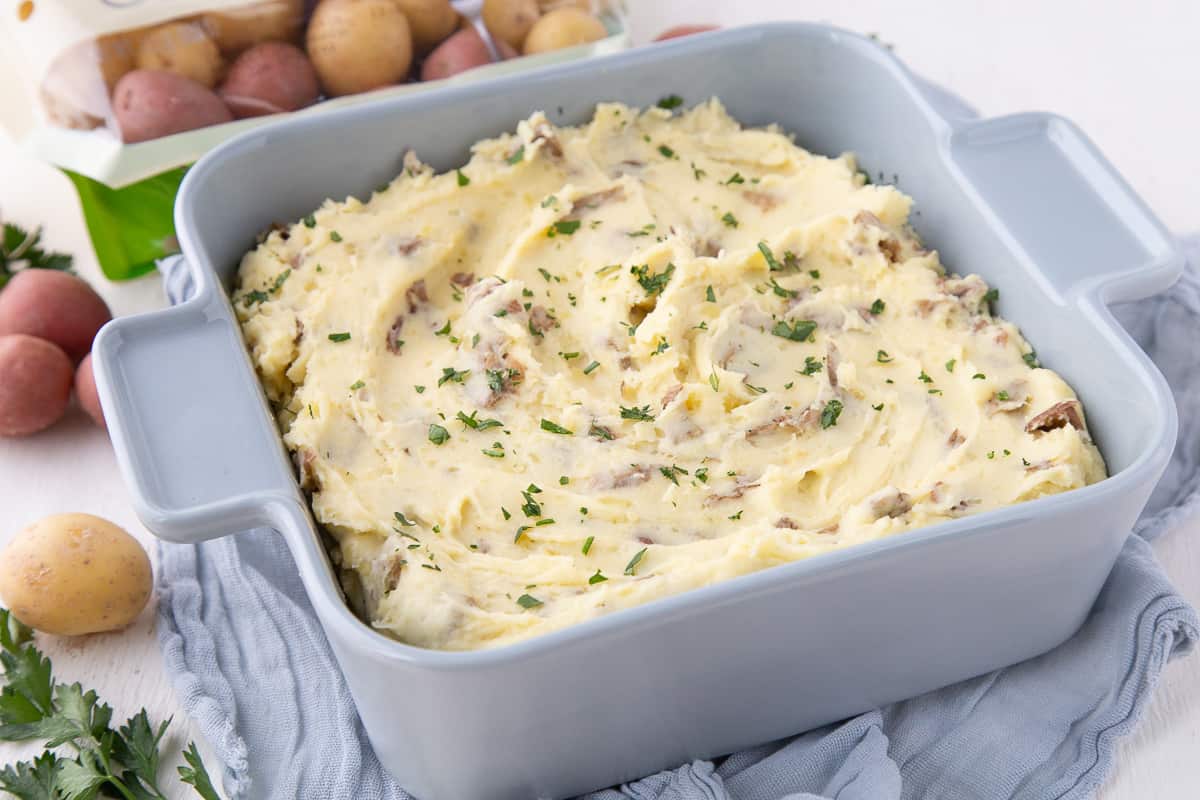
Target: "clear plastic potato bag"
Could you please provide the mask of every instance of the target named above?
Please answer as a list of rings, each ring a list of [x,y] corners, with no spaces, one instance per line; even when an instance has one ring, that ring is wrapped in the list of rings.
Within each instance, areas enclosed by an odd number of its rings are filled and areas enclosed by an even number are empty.
[[[74,0],[0,0],[0,128],[35,156],[63,169],[78,190],[92,240],[105,275],[119,281],[151,270],[155,260],[176,250],[171,217],[175,192],[189,164],[228,137],[287,113],[313,114],[400,93],[433,90],[448,81],[476,80],[552,62],[612,52],[629,44],[621,0],[397,0]]]

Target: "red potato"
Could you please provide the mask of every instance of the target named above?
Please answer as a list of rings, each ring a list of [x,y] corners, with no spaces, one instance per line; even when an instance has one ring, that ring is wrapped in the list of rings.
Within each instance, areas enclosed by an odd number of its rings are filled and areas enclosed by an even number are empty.
[[[426,81],[444,79],[482,65],[491,64],[491,54],[479,33],[472,27],[456,32],[434,50],[423,63],[421,73],[421,80]]]
[[[23,334],[46,340],[58,346],[75,362],[89,353],[96,332],[111,318],[111,312],[102,298],[84,281],[66,272],[41,269],[25,269],[13,276],[0,294],[0,335]]]
[[[316,72],[304,52],[296,46],[281,42],[268,42],[253,46],[240,55],[231,67],[219,94],[234,115],[243,118],[298,110],[316,102],[320,93]]]
[[[81,407],[100,428],[107,429],[99,398],[92,365],[92,357],[89,353],[80,363],[75,373],[74,382],[75,393]]]
[[[69,402],[74,372],[71,361],[61,348],[50,342],[24,334],[0,335],[0,436],[12,437],[29,435],[49,427],[61,418]]]
[[[654,42],[664,41],[710,31],[718,30],[721,26],[706,24],[693,24],[676,26],[667,29],[654,38]]]
[[[189,79],[165,71],[135,70],[122,77],[114,90],[113,109],[119,134],[125,143],[135,143],[231,121],[234,116],[216,93]]]

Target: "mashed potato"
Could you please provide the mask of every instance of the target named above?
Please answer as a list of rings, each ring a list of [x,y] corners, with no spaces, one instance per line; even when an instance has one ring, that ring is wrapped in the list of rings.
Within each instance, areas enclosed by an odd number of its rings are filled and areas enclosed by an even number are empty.
[[[911,201],[894,187],[869,185],[850,157],[826,158],[804,151],[777,129],[743,129],[714,100],[685,113],[602,104],[586,127],[558,128],[536,113],[513,134],[481,142],[463,169],[437,176],[410,153],[401,175],[366,201],[330,202],[245,255],[234,301],[252,355],[319,521],[333,537],[347,588],[371,624],[403,641],[429,648],[464,650],[508,644],[612,611],[797,559],[1096,482],[1106,473],[1071,387],[1037,362],[1018,330],[989,311],[994,295],[979,277],[949,275],[906,225]]]

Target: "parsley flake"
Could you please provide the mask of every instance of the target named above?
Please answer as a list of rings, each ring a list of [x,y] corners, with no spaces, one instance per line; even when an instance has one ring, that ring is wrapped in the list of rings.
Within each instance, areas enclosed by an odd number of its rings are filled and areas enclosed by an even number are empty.
[[[945,368],[947,372],[953,373],[956,363],[956,359],[949,359],[945,364]]]
[[[599,368],[600,364],[598,361],[591,361],[583,370],[583,374],[587,375],[594,371],[595,369]]]
[[[511,165],[515,165],[522,162],[524,158],[525,149],[524,145],[521,145],[509,156],[505,159],[507,164]]]
[[[316,226],[316,221],[314,215],[310,214],[303,218],[303,223],[306,227],[311,229]]]
[[[541,430],[560,435],[573,435],[573,431],[570,430],[550,420],[542,418],[540,424]]]
[[[877,353],[876,359],[878,363],[889,363],[894,360],[885,350],[878,350]]]
[[[806,376],[810,376],[819,372],[823,369],[824,366],[821,360],[812,356],[806,356],[804,370],[799,373]]]
[[[770,271],[782,271],[783,267],[777,260],[768,245],[761,240],[756,247],[762,255],[768,266]]]
[[[721,218],[722,222],[728,227],[736,229],[740,224],[732,212],[726,212]]]
[[[843,409],[843,405],[841,401],[833,399],[826,404],[820,415],[820,424],[823,429],[827,429],[837,424],[838,419]]]
[[[631,273],[636,276],[637,280],[649,297],[661,293],[669,282],[675,268],[674,263],[668,263],[662,273],[651,273],[649,265],[631,266]]]
[[[449,440],[450,435],[446,428],[435,423],[429,425],[428,434],[428,438],[430,442],[438,446],[442,445]]]
[[[639,407],[620,407],[620,418],[625,419],[644,421],[654,421],[654,416],[649,413],[649,404]]]
[[[448,382],[459,383],[463,383],[464,379],[469,375],[470,370],[456,370],[451,367],[442,368],[442,374],[437,383],[438,388]]]
[[[744,184],[745,182],[744,178],[740,175],[740,172],[736,172],[725,181],[723,185]]]
[[[717,302],[713,288],[710,284],[706,287],[705,298],[706,302],[715,303]]]
[[[330,240],[335,243],[339,243],[342,241],[342,237],[339,232],[335,231],[331,231],[330,236]]]
[[[886,304],[882,299],[876,298],[870,307],[868,312],[874,315],[879,315],[885,310]]]
[[[348,332],[340,332],[336,333],[332,333],[328,335],[328,339],[333,342],[338,343],[347,341],[351,339],[351,334]]]
[[[594,540],[594,536],[588,536],[584,541],[582,546],[581,551],[584,555],[588,554],[590,550]],[[581,513],[586,513],[586,510],[581,508]]]
[[[796,320],[790,326],[785,320],[778,320],[772,328],[771,333],[776,336],[797,342],[809,340],[818,325],[815,321],[807,320]]]
[[[544,602],[527,593],[520,596],[516,601],[518,605],[527,610],[535,608],[543,605]]]
[[[458,187],[464,187],[470,184],[470,178],[464,174],[461,169],[456,169],[457,183]]]
[[[581,220],[558,220],[546,229],[546,237],[553,238],[558,235],[571,235],[575,233],[581,225]]]
[[[588,583],[590,585],[594,585],[608,580],[608,578],[603,575],[599,569],[597,569],[596,573],[589,578]]]
[[[633,556],[624,569],[624,574],[627,575],[632,576],[636,574],[636,569],[643,559],[648,548],[642,548]]]

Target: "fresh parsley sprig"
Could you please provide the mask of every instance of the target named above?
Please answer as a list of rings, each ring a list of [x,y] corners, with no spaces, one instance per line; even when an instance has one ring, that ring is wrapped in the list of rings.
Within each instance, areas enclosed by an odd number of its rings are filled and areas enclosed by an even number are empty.
[[[98,796],[137,800],[167,800],[157,782],[162,740],[171,720],[153,726],[144,708],[114,730],[111,707],[101,702],[94,691],[85,691],[79,683],[67,684],[54,680],[51,663],[32,643],[33,633],[5,609],[0,609],[0,665],[3,669],[5,684],[0,691],[0,740],[44,739],[47,750],[29,762],[19,762],[0,768],[0,789],[21,800],[89,800]],[[192,786],[203,800],[220,800],[194,743],[189,744],[183,755],[188,765],[179,767],[180,780]]]
[[[30,232],[15,224],[8,223],[3,225],[0,235],[0,289],[20,270],[28,268],[71,271],[72,255],[46,251],[39,247],[41,234],[40,227]]]

